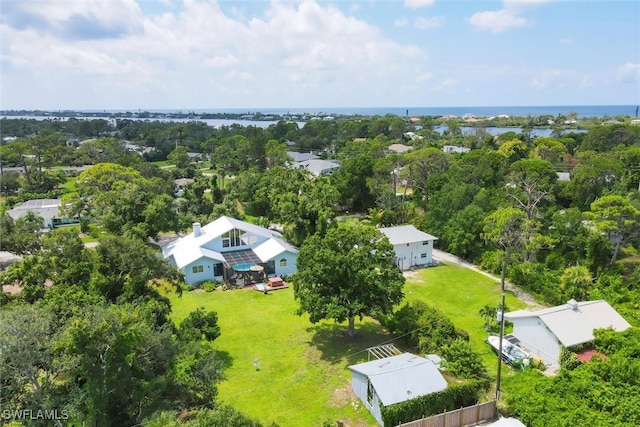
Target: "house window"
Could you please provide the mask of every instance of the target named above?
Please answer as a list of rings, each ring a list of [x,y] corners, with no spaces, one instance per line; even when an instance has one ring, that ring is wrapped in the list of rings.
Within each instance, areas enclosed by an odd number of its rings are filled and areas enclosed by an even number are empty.
[[[427,253],[422,253],[421,256],[421,258],[427,258]]]
[[[203,273],[204,270],[203,265],[195,265],[197,266],[192,266],[192,273],[196,274],[197,273]]]
[[[286,267],[287,265],[287,260],[284,258],[282,258],[279,262],[279,266],[282,267]]]
[[[223,274],[223,264],[219,263],[214,265],[214,276],[222,276]]]
[[[371,382],[368,379],[367,382],[367,401],[370,406],[373,406],[374,389]]]
[[[222,240],[222,247],[225,248],[242,246],[246,245],[248,240],[253,240],[251,237],[245,234],[240,230],[236,229],[232,229],[221,236]]]
[[[428,245],[429,243],[429,241],[423,241],[422,245],[423,244],[424,245]]]

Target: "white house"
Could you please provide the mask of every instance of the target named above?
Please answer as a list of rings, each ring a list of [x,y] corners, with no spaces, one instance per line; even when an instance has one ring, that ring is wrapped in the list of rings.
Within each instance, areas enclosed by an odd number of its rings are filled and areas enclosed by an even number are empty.
[[[415,266],[429,265],[433,264],[432,254],[434,241],[438,238],[417,229],[412,224],[392,227],[384,227],[379,229],[389,240],[394,248],[396,256],[396,265],[403,271]]]
[[[313,175],[317,177],[330,175],[339,169],[340,164],[332,161],[318,159],[308,159],[308,160],[296,162],[293,163],[292,167],[297,168],[304,169],[310,171]]]
[[[193,232],[162,247],[162,256],[184,273],[186,283],[196,284],[206,280],[222,281],[228,279],[236,272],[245,272],[254,266],[262,266],[266,274],[281,276],[295,273],[298,249],[284,240],[279,232],[228,217],[223,216],[202,227],[199,223],[193,223]]]
[[[466,153],[470,151],[470,149],[466,147],[457,146],[449,145],[444,145],[442,150],[446,153]]]
[[[381,405],[386,406],[402,402],[447,389],[447,383],[435,364],[430,360],[408,353],[375,360],[356,365],[348,366],[352,373],[352,389],[378,422],[382,425]]]
[[[532,312],[523,310],[505,313],[505,319],[513,322],[513,334],[520,342],[522,346],[551,366],[560,367],[559,360],[561,349],[587,343],[594,340],[593,330],[601,328],[612,328],[617,331],[623,331],[630,327],[629,323],[604,300],[577,302],[572,299],[565,305],[550,308]]]

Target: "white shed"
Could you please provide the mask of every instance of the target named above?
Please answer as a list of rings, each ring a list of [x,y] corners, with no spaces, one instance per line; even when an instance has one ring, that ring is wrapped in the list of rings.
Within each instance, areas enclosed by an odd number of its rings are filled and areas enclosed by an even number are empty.
[[[551,366],[558,367],[561,349],[586,343],[594,340],[593,330],[612,327],[615,331],[624,331],[631,325],[604,300],[577,302],[572,299],[565,305],[550,308],[532,312],[523,310],[505,313],[505,319],[511,321],[514,325],[513,334],[520,342],[522,346]]]
[[[352,372],[352,389],[379,423],[383,425],[381,410],[381,406],[386,406],[402,402],[447,389],[446,381],[436,366],[431,360],[409,353],[380,359],[348,367]]]
[[[396,256],[396,265],[403,271],[415,266],[429,265],[433,264],[433,259],[432,255],[434,242],[438,238],[419,230],[414,225],[402,225],[400,226],[380,228],[380,231],[387,237],[394,248]]]

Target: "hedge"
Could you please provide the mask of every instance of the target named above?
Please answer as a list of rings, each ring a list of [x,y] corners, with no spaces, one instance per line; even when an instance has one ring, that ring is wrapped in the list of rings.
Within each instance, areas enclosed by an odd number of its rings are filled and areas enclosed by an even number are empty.
[[[476,404],[479,398],[481,391],[486,391],[489,387],[489,381],[485,379],[479,379],[477,380],[471,380],[460,383],[452,383],[448,385],[448,388],[440,392],[430,394],[406,401],[381,408],[382,419],[385,426],[393,426],[463,407]]]

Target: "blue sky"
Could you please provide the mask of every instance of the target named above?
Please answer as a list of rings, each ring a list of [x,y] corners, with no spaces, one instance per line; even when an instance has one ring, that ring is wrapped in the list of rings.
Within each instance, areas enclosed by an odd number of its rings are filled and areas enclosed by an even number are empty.
[[[346,107],[405,107],[640,104],[640,3],[636,0],[610,1],[522,0],[484,1],[432,0],[297,1],[161,0],[0,0],[0,109],[184,109]]]

